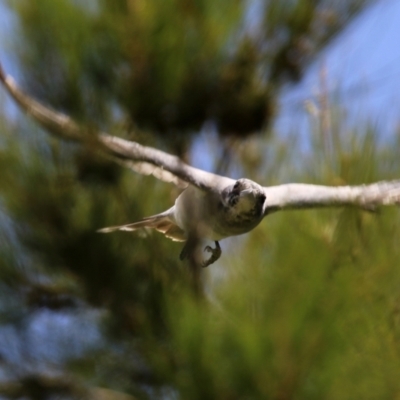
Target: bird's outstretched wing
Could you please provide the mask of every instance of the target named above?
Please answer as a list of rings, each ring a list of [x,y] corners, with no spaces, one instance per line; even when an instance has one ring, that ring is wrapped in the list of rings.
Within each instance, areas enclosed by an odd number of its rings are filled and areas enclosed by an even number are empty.
[[[6,75],[0,66],[0,81],[9,93],[25,112],[49,132],[63,139],[90,143],[97,146],[116,161],[142,174],[151,174],[161,180],[174,183],[181,187],[191,184],[203,190],[220,192],[221,188],[233,183],[231,179],[192,167],[183,162],[179,158],[159,150],[101,132],[95,132],[81,127],[67,115],[57,112],[42,104],[23,92],[10,76]],[[393,180],[374,183],[369,185],[333,187],[303,184],[288,184],[264,188],[267,197],[265,215],[279,210],[352,205],[368,209],[373,209],[381,205],[387,205],[400,204],[400,180]]]
[[[269,187],[264,187],[267,198],[265,214],[269,214],[276,211],[288,209],[298,209],[322,207],[347,206],[355,206],[363,208],[367,210],[373,210],[379,206],[400,204],[400,180],[392,180],[373,183],[368,185],[348,186],[340,186],[336,187],[308,184],[287,184]]]
[[[177,157],[156,149],[104,133],[82,128],[68,116],[42,104],[25,93],[17,85],[12,77],[5,74],[0,64],[0,81],[20,107],[47,131],[60,138],[72,141],[86,142],[97,146],[104,152],[120,163],[142,174],[148,175],[152,174],[157,178],[167,182],[171,182],[183,188],[191,184],[203,190],[214,191],[226,183],[228,178],[190,166],[183,162]]]

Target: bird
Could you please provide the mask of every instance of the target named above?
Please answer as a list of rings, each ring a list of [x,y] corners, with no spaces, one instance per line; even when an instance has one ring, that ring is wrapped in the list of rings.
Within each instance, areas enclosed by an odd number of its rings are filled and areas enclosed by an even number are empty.
[[[103,228],[97,231],[103,233],[108,233],[118,231],[133,231],[143,228],[153,228],[175,241],[183,241],[187,242],[180,254],[180,260],[185,259],[191,252],[191,245],[196,238],[205,238],[214,241],[216,247],[206,246],[205,250],[212,255],[200,264],[205,268],[219,259],[221,252],[219,241],[225,238],[246,233],[256,227],[264,217],[266,200],[264,189],[254,181],[244,178],[239,179],[235,181],[226,177],[216,176],[212,186],[213,190],[200,190],[194,186],[190,186],[178,196],[173,207],[159,214],[145,218],[140,221],[128,224]]]
[[[119,231],[132,231],[145,228],[154,228],[173,240],[186,242],[179,258],[184,259],[191,255],[194,244],[199,239],[208,239],[214,241],[216,247],[206,246],[204,250],[212,254],[200,264],[205,268],[219,259],[222,252],[219,241],[225,238],[246,233],[255,228],[267,215],[282,210],[353,206],[372,211],[381,206],[400,205],[400,180],[385,180],[369,184],[333,186],[299,183],[289,183],[272,186],[263,186],[247,178],[234,179],[213,173],[191,166],[169,153],[100,131],[94,132],[81,126],[66,114],[56,111],[25,93],[16,83],[12,77],[6,74],[0,63],[0,82],[22,110],[52,135],[65,140],[78,142],[95,147],[106,156],[121,165],[141,174],[154,176],[163,181],[173,183],[183,190],[172,207],[165,211],[133,223],[102,228],[97,231],[104,233]]]

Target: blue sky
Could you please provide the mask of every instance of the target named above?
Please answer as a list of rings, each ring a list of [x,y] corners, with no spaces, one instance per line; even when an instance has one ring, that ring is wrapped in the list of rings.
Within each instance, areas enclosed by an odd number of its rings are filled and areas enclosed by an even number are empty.
[[[278,132],[299,129],[299,121],[302,130],[309,129],[308,122],[309,118],[304,109],[303,102],[309,99],[313,99],[320,89],[320,72],[322,67],[326,68],[329,93],[335,94],[348,111],[349,121],[355,125],[360,122],[369,122],[378,127],[382,137],[387,138],[394,135],[399,122],[400,108],[400,0],[381,0],[366,9],[328,46],[311,66],[302,81],[294,86],[288,86],[281,96],[280,112],[275,127]]]

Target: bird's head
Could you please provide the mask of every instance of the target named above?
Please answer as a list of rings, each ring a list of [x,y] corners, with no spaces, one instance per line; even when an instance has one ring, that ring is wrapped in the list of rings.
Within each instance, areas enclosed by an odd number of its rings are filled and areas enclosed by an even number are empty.
[[[265,192],[261,186],[255,182],[245,178],[242,178],[237,180],[234,184],[225,188],[222,194],[222,202],[225,207],[233,209],[238,213],[252,213],[259,214],[263,211],[266,198]]]

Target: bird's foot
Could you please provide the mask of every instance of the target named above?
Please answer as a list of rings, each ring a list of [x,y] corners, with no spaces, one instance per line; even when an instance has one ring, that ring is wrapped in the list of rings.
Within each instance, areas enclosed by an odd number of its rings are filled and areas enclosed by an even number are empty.
[[[203,268],[207,267],[212,264],[220,258],[222,251],[218,241],[215,241],[215,248],[213,248],[210,246],[206,246],[204,249],[204,251],[211,253],[211,254],[210,258],[204,261],[203,260],[202,266]]]

